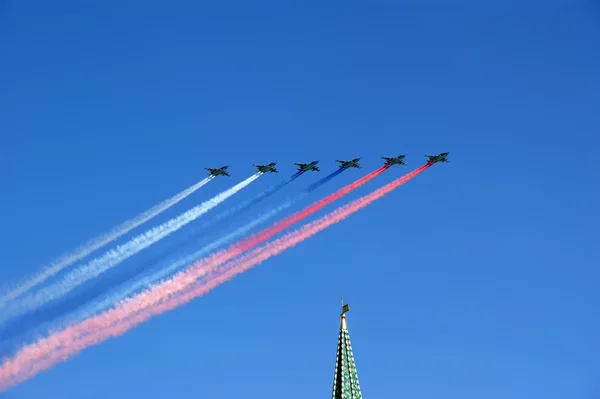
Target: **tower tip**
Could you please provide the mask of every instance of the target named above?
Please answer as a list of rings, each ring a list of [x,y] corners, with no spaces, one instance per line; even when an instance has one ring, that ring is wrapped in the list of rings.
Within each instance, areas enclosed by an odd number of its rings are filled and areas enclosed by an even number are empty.
[[[334,379],[332,395],[331,399],[362,399],[362,396],[359,383],[348,329],[346,325],[346,314],[350,309],[349,304],[345,303],[342,297],[341,305],[342,311],[340,316],[341,324],[338,339],[338,348],[336,356],[336,365],[334,375]]]
[[[349,312],[350,309],[349,304],[343,304],[343,299],[342,302],[342,312],[340,316],[341,318],[341,324],[340,328],[343,329],[347,329],[346,320],[346,313]]]

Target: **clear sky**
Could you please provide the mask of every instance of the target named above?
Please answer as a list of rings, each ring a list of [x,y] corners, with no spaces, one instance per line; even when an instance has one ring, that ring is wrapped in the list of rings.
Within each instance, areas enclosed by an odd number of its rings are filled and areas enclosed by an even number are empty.
[[[229,164],[233,177],[216,180],[145,227],[170,218],[252,174],[251,164],[277,161],[283,174],[265,176],[220,207],[222,211],[294,173],[293,163],[321,159],[322,175],[335,169],[334,159],[362,157],[364,169],[347,171],[311,195],[311,201],[381,165],[380,157],[407,153],[408,168],[395,167],[348,197],[355,198],[423,163],[423,153],[451,151],[450,163],[436,166],[370,207],[183,307],[155,319],[117,339],[96,346],[4,394],[11,398],[235,398],[330,398],[342,293],[352,306],[348,321],[364,397],[560,399],[597,397],[600,382],[598,234],[600,119],[600,3],[591,1],[452,2],[391,0],[312,2],[263,1],[259,7],[243,1],[219,2],[220,6],[201,6],[194,1],[4,1],[0,1],[0,206],[1,282],[32,274],[46,262],[201,179],[204,167]],[[316,181],[318,175],[310,173],[229,224],[235,225]]]

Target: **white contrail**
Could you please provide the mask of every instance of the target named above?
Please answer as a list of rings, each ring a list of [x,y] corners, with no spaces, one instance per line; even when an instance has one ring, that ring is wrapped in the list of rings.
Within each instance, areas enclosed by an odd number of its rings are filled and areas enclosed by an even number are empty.
[[[6,293],[0,299],[0,309],[9,301],[13,300],[29,290],[55,275],[65,268],[118,238],[161,213],[184,199],[209,182],[214,176],[210,176],[195,184],[172,197],[156,205],[145,212],[131,219],[124,222],[110,231],[101,236],[95,238],[82,245],[73,252],[64,255],[54,261],[43,270]]]
[[[158,284],[164,279],[181,270],[188,265],[214,250],[247,233],[257,226],[263,223],[291,206],[299,200],[308,195],[317,188],[341,172],[341,169],[312,184],[307,190],[290,198],[278,206],[249,221],[249,222],[230,233],[221,237],[196,251],[191,254],[185,255],[164,267],[160,268],[150,275],[142,276],[131,283],[121,284],[117,290],[103,299],[95,300],[74,313],[68,314],[56,322],[57,327],[52,327],[59,330],[69,325],[83,320],[101,311],[109,308],[119,301],[153,284]],[[225,212],[217,216],[213,221],[219,218],[219,216],[228,214]],[[236,211],[237,207],[232,209]]]
[[[104,299],[95,300],[74,313],[69,314],[52,323],[52,330],[59,330],[69,325],[83,320],[101,311],[109,308],[115,305],[119,301],[147,287],[152,284],[157,284],[162,280],[170,276],[184,267],[211,251],[247,232],[292,205],[296,199],[290,200],[278,207],[254,219],[245,225],[237,229],[231,233],[218,239],[197,251],[189,255],[185,256],[147,276],[141,278],[131,283],[122,284],[122,287]]]
[[[185,266],[199,259],[208,253],[247,233],[257,226],[265,222],[279,213],[293,205],[297,200],[308,194],[302,193],[293,198],[288,200],[281,205],[259,216],[230,233],[216,240],[191,254],[182,257],[166,267],[159,269],[154,273],[138,280],[121,291],[114,294],[101,303],[105,305],[111,302],[111,305],[128,296],[134,292],[150,285],[155,284],[168,277],[181,269]]]
[[[215,207],[257,179],[263,173],[257,173],[209,200],[166,222],[138,236],[84,265],[74,270],[57,283],[48,286],[30,295],[15,303],[0,319],[0,323],[11,317],[21,314],[46,303],[69,292],[78,286],[97,276],[181,228]]]

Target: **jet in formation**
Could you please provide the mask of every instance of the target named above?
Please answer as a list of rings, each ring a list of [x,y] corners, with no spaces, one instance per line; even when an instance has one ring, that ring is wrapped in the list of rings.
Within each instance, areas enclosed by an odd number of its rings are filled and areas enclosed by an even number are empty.
[[[336,160],[340,165],[340,169],[355,168],[360,168],[362,167],[358,164],[361,158],[354,158],[356,159],[346,161],[344,160]]]
[[[265,173],[269,172],[272,173],[278,173],[278,170],[275,168],[276,162],[272,162],[267,165],[258,165],[254,164],[253,166],[256,167],[258,172]]]
[[[209,171],[209,176],[210,176],[214,177],[222,175],[223,176],[229,176],[231,175],[227,172],[228,166],[223,166],[220,168],[206,168],[204,169]]]
[[[428,161],[431,164],[439,162],[449,162],[448,159],[449,152],[444,152],[437,155],[430,155],[426,154],[425,156],[429,158]]]
[[[387,166],[400,165],[405,165],[407,164],[403,161],[406,155],[400,155],[396,157],[383,157],[381,158],[385,160],[385,165]]]
[[[317,172],[321,171],[317,165],[320,161],[313,161],[309,163],[295,163],[294,165],[298,166],[298,172],[317,171]],[[361,168],[359,162],[362,158],[355,158],[351,160],[336,160],[340,169],[355,168]],[[265,165],[253,164],[254,167],[257,168],[257,172],[266,173],[276,173],[280,172],[275,168],[276,162],[272,162]],[[382,157],[385,161],[385,166],[402,165],[406,165],[404,159],[406,155],[400,155],[396,157]],[[432,164],[440,162],[449,162],[448,160],[449,152],[444,152],[437,155],[425,155],[428,159],[428,163]],[[219,168],[204,168],[209,171],[209,176],[215,177],[218,176],[230,176],[227,170],[229,166],[223,166]]]
[[[299,172],[316,171],[320,171],[320,170],[317,165],[319,161],[313,161],[313,162],[306,164],[308,163],[296,163],[294,164],[298,166],[298,170]]]

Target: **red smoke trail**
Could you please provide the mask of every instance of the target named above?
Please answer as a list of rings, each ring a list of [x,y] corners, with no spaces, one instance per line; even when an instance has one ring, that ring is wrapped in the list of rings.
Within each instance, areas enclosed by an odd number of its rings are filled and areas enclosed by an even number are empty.
[[[0,389],[4,390],[13,385],[24,381],[58,362],[66,360],[87,347],[101,342],[113,336],[119,336],[155,315],[165,312],[186,303],[199,296],[203,295],[224,282],[271,257],[276,255],[308,238],[322,230],[346,218],[355,212],[375,201],[416,176],[432,165],[429,163],[363,197],[337,209],[330,213],[282,237],[230,262],[217,271],[214,276],[192,286],[180,286],[180,295],[172,295],[165,301],[156,306],[131,313],[126,317],[119,307],[114,309],[118,320],[114,323],[97,330],[80,331],[77,325],[70,327],[43,340],[44,346],[39,342],[24,348],[13,358],[5,362],[0,368]]]
[[[270,227],[240,242],[239,244],[233,245],[230,251],[233,250],[239,254],[249,249],[275,235],[299,221],[316,212],[331,203],[347,194],[371,180],[390,167],[386,165],[374,171],[320,200],[315,202],[302,210],[276,223]]]
[[[200,260],[184,271],[179,273],[169,280],[151,287],[147,290],[133,297],[124,300],[117,304],[117,308],[121,308],[123,313],[137,312],[146,307],[155,306],[157,300],[161,301],[182,290],[181,286],[187,286],[195,282],[197,278],[208,270],[226,262],[240,255],[246,251],[263,242],[303,219],[315,213],[324,207],[356,189],[376,177],[390,167],[386,165],[341,188],[335,192],[295,213],[277,222],[263,230],[236,244],[231,245],[228,249],[216,252],[212,255]],[[87,330],[106,327],[107,321],[99,319],[102,315],[80,322],[81,329]],[[105,318],[115,320],[108,316]]]
[[[85,320],[67,329],[71,335],[67,334],[59,337],[59,333],[51,332],[50,336],[25,347],[16,355],[33,356],[40,360],[62,345],[61,342],[71,343],[73,339],[78,339],[97,330],[107,327],[148,307],[153,306],[175,294],[181,292],[196,281],[198,275],[202,276],[206,270],[213,268],[239,255],[245,251],[262,242],[302,219],[316,212],[327,205],[366,183],[389,168],[389,166],[383,166],[317,202],[288,217],[257,234],[235,245],[230,246],[229,250],[221,251],[196,263],[187,271],[180,273],[170,280],[157,285],[133,297],[116,304],[115,308],[97,316]],[[2,387],[3,371],[6,365],[11,366],[5,363],[0,370],[0,388]]]

